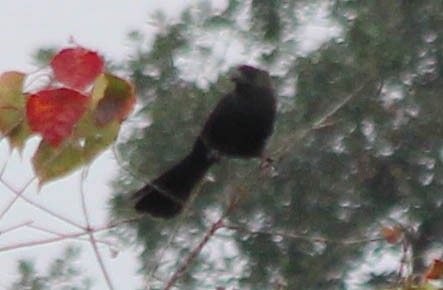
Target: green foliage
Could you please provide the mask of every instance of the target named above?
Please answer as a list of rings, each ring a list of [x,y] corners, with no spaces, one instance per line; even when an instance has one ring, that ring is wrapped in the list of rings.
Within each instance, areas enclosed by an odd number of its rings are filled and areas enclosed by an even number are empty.
[[[90,280],[84,276],[84,273],[75,264],[76,259],[79,257],[80,252],[78,248],[67,247],[61,257],[54,260],[49,266],[46,274],[41,274],[36,270],[32,261],[24,260],[19,260],[17,267],[20,276],[8,289],[15,290],[19,289],[40,290],[46,289],[61,290],[90,290],[92,285]]]
[[[143,273],[155,273],[168,278],[183,258],[189,255],[214,219],[225,207],[230,197],[243,191],[248,192],[226,221],[245,230],[227,231],[223,237],[215,236],[196,262],[187,268],[187,276],[179,281],[179,289],[213,289],[217,286],[244,289],[347,289],[352,281],[357,289],[389,288],[396,283],[392,276],[398,269],[394,267],[385,272],[375,267],[359,275],[363,267],[389,253],[401,259],[400,247],[386,242],[347,243],[365,237],[375,237],[384,225],[394,223],[415,225],[410,241],[413,269],[419,274],[425,271],[427,255],[442,247],[442,166],[443,130],[442,99],[443,79],[441,75],[443,34],[441,1],[334,1],[328,6],[331,18],[342,25],[343,34],[303,56],[297,56],[300,38],[294,34],[307,1],[231,1],[224,10],[215,10],[208,4],[184,11],[180,22],[162,23],[151,47],[146,47],[138,32],[136,37],[137,53],[127,66],[137,87],[143,106],[136,119],[141,125],[133,130],[131,137],[118,145],[121,158],[132,173],[122,171],[120,181],[115,183],[116,194],[112,202],[115,220],[133,216],[127,193],[139,187],[143,180],[151,179],[186,154],[215,102],[230,88],[224,74],[231,63],[228,46],[221,54],[218,46],[227,38],[232,40],[243,62],[253,61],[270,70],[279,96],[280,109],[275,131],[267,150],[275,160],[273,178],[257,169],[259,161],[224,160],[212,169],[213,182],[206,182],[197,190],[199,194],[181,217],[172,221],[159,221],[146,217],[133,227],[144,250],[140,258]],[[334,108],[349,96],[349,100],[335,113]],[[301,239],[291,238],[290,233],[313,238]],[[233,258],[237,267],[219,267],[231,264]],[[162,282],[155,282],[153,286],[162,288]],[[334,111],[322,124],[317,123]],[[207,80],[208,72],[216,77]],[[231,247],[222,250],[223,242]],[[282,237],[271,233],[286,233]],[[218,254],[211,257],[211,249]]]
[[[33,59],[36,66],[48,66],[51,60],[56,54],[59,49],[57,48],[51,47],[47,47],[49,48],[41,48],[34,54]]]

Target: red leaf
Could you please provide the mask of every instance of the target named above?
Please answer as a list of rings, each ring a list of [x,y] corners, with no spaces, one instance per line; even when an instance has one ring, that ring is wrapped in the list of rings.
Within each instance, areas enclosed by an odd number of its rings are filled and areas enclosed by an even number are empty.
[[[33,131],[41,133],[45,141],[49,142],[52,146],[56,147],[65,139],[70,136],[76,123],[82,116],[87,109],[90,99],[90,97],[73,90],[64,88],[43,90],[29,96],[27,104],[26,112],[29,124]]]
[[[71,88],[82,91],[86,89],[96,79],[103,69],[103,61],[97,53],[81,47],[74,48],[69,48],[61,50],[51,61],[51,66],[54,71],[55,78],[65,85]]]
[[[433,264],[429,267],[425,277],[426,280],[431,279],[442,279],[443,277],[443,262],[442,260],[434,259]]]

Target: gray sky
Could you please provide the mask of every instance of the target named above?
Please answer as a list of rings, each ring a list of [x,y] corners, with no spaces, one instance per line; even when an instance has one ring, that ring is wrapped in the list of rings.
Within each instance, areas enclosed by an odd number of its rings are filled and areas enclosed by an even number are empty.
[[[160,8],[166,11],[168,15],[174,16],[178,14],[181,8],[194,1],[188,0],[169,0],[153,1],[133,0],[129,1],[113,0],[78,0],[74,1],[44,0],[37,1],[33,0],[3,0],[0,12],[0,52],[2,56],[0,64],[0,71],[11,69],[32,69],[31,56],[37,47],[56,45],[60,46],[66,44],[71,36],[80,44],[98,50],[107,57],[118,59],[126,57],[130,49],[127,44],[126,33],[133,29],[149,30],[151,28],[147,24],[148,16]]]

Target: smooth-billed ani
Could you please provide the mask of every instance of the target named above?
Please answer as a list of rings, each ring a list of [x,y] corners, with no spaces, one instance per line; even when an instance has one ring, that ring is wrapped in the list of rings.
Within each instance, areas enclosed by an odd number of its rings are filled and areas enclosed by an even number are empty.
[[[135,209],[139,212],[145,212],[155,217],[170,218],[180,213],[185,203],[189,198],[193,188],[205,174],[208,169],[222,156],[244,158],[261,157],[266,141],[272,132],[276,113],[276,101],[268,72],[248,65],[242,65],[235,68],[231,73],[231,79],[235,85],[235,89],[223,97],[209,116],[190,153],[182,160],[141,189],[134,193]]]

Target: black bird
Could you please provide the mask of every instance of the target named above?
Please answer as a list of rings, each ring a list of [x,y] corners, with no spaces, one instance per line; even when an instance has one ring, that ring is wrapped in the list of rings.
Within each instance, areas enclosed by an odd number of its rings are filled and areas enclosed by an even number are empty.
[[[200,181],[212,164],[218,161],[220,156],[246,158],[261,157],[268,137],[272,134],[276,111],[276,101],[268,72],[248,65],[242,65],[235,68],[231,73],[231,79],[235,84],[235,89],[223,97],[209,116],[190,153],[178,163],[138,191],[134,193],[135,209],[139,212],[145,212],[155,217],[171,218],[180,213],[189,197],[194,186]]]

